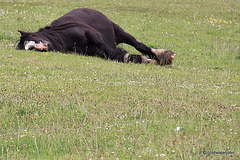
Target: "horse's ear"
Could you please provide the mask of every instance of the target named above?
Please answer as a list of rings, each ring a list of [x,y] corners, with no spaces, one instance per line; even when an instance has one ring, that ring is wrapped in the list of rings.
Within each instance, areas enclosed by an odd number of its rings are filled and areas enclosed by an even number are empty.
[[[26,34],[26,32],[19,30],[17,31],[22,35]]]

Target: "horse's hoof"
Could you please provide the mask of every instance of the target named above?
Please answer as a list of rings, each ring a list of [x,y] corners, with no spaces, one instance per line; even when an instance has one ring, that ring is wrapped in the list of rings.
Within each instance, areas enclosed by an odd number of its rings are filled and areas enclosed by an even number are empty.
[[[151,50],[155,55],[160,54],[161,54],[167,51],[168,50],[162,49],[154,49],[152,48]]]
[[[158,65],[172,65],[172,62],[173,60],[176,55],[177,54],[169,50],[161,49],[151,49],[151,50],[156,56],[156,60]]]

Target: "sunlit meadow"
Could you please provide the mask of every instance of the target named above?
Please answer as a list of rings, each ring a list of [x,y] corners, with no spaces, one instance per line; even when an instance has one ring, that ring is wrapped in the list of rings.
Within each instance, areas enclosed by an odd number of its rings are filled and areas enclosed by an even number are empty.
[[[211,0],[205,1],[191,0],[100,0],[75,0],[69,1],[57,0],[53,1],[41,0],[24,1],[20,0],[0,0],[0,150],[0,159],[133,159],[240,159],[240,110],[240,29],[240,2],[236,0]],[[153,65],[125,64],[112,61],[108,61],[95,57],[90,57],[54,52],[48,52],[20,51],[15,48],[20,36],[17,30],[36,31],[41,27],[48,25],[55,19],[71,10],[80,7],[86,7],[99,10],[134,36],[140,41],[154,48],[165,48],[178,53],[171,68]],[[138,53],[135,49],[127,45],[119,45],[131,53]]]

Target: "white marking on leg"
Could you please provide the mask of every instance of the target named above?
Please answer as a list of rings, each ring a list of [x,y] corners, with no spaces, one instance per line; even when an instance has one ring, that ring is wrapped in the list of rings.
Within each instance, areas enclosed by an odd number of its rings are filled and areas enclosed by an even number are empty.
[[[157,61],[153,59],[147,59],[147,63],[153,64],[157,64]]]
[[[147,59],[147,62],[150,63],[152,59]]]
[[[129,53],[126,53],[123,58],[123,62],[126,63],[128,62]]]
[[[143,63],[148,63],[148,61],[147,57],[143,56],[141,56],[142,62]]]

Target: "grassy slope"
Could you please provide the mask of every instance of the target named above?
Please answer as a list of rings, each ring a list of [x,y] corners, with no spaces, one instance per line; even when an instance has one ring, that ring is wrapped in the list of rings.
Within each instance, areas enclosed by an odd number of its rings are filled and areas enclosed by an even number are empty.
[[[166,159],[223,159],[228,158],[239,159],[239,108],[240,104],[239,93],[240,75],[239,71],[240,65],[239,30],[240,2],[232,0],[227,2],[214,0],[205,1],[186,1],[154,0],[148,1],[130,0],[113,1],[107,0],[101,1],[93,0],[89,1],[79,0],[68,2],[59,0],[52,2],[46,0],[29,2],[2,0],[0,4],[0,110],[0,142],[1,146],[0,159],[13,158],[36,158],[40,159],[53,158],[91,158],[96,159],[102,157],[109,159],[149,159],[154,159],[164,155]],[[104,12],[107,16],[141,41],[152,47],[170,49],[177,53],[173,68],[150,65],[126,64],[103,60],[95,57],[87,57],[57,53],[53,52],[41,53],[30,51],[17,51],[14,47],[19,37],[17,30],[34,31],[48,24],[68,11],[78,7],[90,7]],[[235,154],[209,155],[204,155],[203,151],[231,151]],[[132,53],[138,53],[132,48],[125,45],[120,45]],[[180,125],[180,130],[175,129]]]

